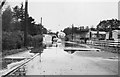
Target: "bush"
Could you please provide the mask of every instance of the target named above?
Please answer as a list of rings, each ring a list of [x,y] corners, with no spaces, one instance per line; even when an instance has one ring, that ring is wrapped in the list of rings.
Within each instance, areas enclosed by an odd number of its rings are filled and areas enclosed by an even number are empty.
[[[5,50],[18,49],[19,49],[24,46],[24,36],[23,32],[19,31],[15,32],[3,32],[2,35],[2,49]],[[30,46],[36,47],[37,46],[41,46],[42,45],[43,37],[42,35],[37,35],[33,36],[29,35],[27,37],[27,45]]]
[[[3,32],[2,35],[2,52],[3,56],[8,55],[9,55],[17,53],[24,51],[25,50],[20,51],[22,50],[17,50],[15,49],[19,49],[23,48],[24,44],[24,35],[22,31],[17,31],[15,32]],[[28,46],[32,46],[32,47],[36,48],[35,52],[42,51],[42,47],[43,49],[42,45],[43,37],[42,35],[37,35],[33,36],[29,35],[27,37],[27,44]]]
[[[19,31],[15,32],[3,32],[2,35],[2,49],[5,50],[18,49],[22,47],[23,45],[23,33]]]
[[[44,48],[42,43],[43,41],[43,36],[41,35],[36,35],[32,37],[31,45],[35,48],[33,48],[31,49],[31,53],[42,53],[43,49]]]
[[[42,45],[43,37],[42,35],[36,35],[32,37],[32,39],[31,43],[33,47],[38,47]]]
[[[3,58],[5,56],[14,54],[25,51],[28,49],[26,48],[22,48],[20,49],[16,49],[8,50],[4,50],[2,54]]]
[[[28,35],[27,38],[27,45],[31,47],[32,45],[32,41],[33,37],[30,35]]]

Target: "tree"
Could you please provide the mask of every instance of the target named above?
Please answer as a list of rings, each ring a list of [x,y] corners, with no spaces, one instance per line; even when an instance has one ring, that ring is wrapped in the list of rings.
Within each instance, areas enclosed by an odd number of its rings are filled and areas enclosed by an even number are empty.
[[[87,27],[84,29],[89,30],[89,26],[85,26]]]
[[[71,34],[72,32],[72,28],[68,27],[64,29],[63,32],[67,35]]]
[[[25,13],[25,9],[23,9],[23,4],[22,2],[20,7],[18,6],[13,7],[13,16],[17,21],[21,20],[19,21],[24,21],[25,19],[25,15],[24,15]]]
[[[110,32],[109,33],[109,39],[112,39],[112,30],[119,29],[120,25],[120,21],[116,19],[113,19],[109,20],[104,20],[100,22],[97,26],[99,26],[99,30],[102,31]],[[97,27],[97,29],[98,29],[98,28]]]
[[[2,30],[5,31],[10,31],[10,29],[12,18],[12,12],[10,6],[8,6],[5,10],[2,15]]]
[[[20,22],[20,23],[19,27],[21,31],[24,31],[25,19],[25,9],[23,9],[23,4],[22,2],[20,7],[18,6],[13,7],[13,15],[14,23],[16,23]]]
[[[47,29],[45,28],[42,29],[43,34],[47,34]]]

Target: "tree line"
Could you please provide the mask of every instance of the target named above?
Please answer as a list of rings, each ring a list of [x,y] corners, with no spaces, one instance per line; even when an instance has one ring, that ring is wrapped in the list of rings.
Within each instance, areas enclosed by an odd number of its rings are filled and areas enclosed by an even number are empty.
[[[89,26],[84,27],[86,26],[74,27],[75,26],[65,28],[63,31],[67,36],[72,36],[72,34],[84,34],[90,30],[95,31],[102,31],[109,32],[110,37],[108,38],[111,39],[112,37],[112,30],[120,30],[120,20],[116,19],[109,19],[111,20],[106,20],[100,21],[98,25],[96,25],[96,28],[92,27],[87,27]],[[97,37],[99,35],[98,33]]]
[[[25,23],[25,10],[23,4],[22,2],[20,6],[17,5],[14,7],[7,6],[7,9],[6,7],[2,14],[2,48],[3,52],[5,50],[18,49],[24,47],[24,31],[25,27],[24,29]],[[47,30],[42,24],[38,23],[40,24],[36,24],[35,19],[31,16],[28,14],[27,17],[27,34],[28,46],[35,46],[36,44],[41,45],[42,43],[41,44],[42,40],[42,36],[43,38],[42,34],[46,34],[47,32]]]

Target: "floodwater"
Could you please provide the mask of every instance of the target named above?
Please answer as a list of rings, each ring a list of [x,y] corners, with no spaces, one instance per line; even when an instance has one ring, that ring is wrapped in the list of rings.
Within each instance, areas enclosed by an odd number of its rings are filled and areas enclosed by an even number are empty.
[[[72,54],[68,53],[69,52],[64,51],[64,45],[63,47],[60,43],[58,46],[59,47],[48,47],[46,50],[45,48],[42,54],[38,56],[26,65],[26,74],[29,75],[117,75],[118,73],[118,61],[117,59],[113,60],[114,59],[107,59],[110,57],[114,57],[117,55],[115,54],[106,53],[105,55],[105,52],[85,51],[77,51]],[[100,56],[99,54],[100,52]],[[106,58],[105,56],[106,54]]]
[[[27,51],[12,55],[6,57],[16,56],[20,57],[24,57],[28,58],[33,56],[33,55],[37,53],[41,53],[32,60],[25,65],[26,73],[26,75],[117,75],[118,73],[118,61],[117,54],[105,52],[87,51],[74,51],[72,54],[70,50],[69,52],[64,51],[64,49],[66,46],[62,43],[55,43],[57,44],[57,48],[56,45],[54,45],[51,47],[46,47],[46,49],[38,48],[36,48],[31,51]],[[87,48],[87,46],[82,46],[84,45],[80,46],[83,48]],[[73,46],[78,47],[78,46],[73,45]],[[67,47],[69,46],[68,44]],[[42,54],[41,52],[42,50]]]

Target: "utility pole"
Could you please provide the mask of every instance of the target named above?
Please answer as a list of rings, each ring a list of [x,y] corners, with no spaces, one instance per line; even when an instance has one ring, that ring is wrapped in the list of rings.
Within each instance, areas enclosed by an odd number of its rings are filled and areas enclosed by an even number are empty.
[[[112,28],[110,24],[109,29],[109,40],[113,39],[112,38]]]
[[[73,29],[74,25],[72,23],[72,42],[73,40]]]
[[[97,25],[97,37],[99,40],[99,25]]]
[[[27,44],[27,25],[28,21],[27,23],[28,17],[28,10],[27,12],[28,8],[28,0],[25,0],[25,19],[24,32],[24,45],[26,48]]]
[[[42,16],[41,18],[41,26],[42,24]]]

